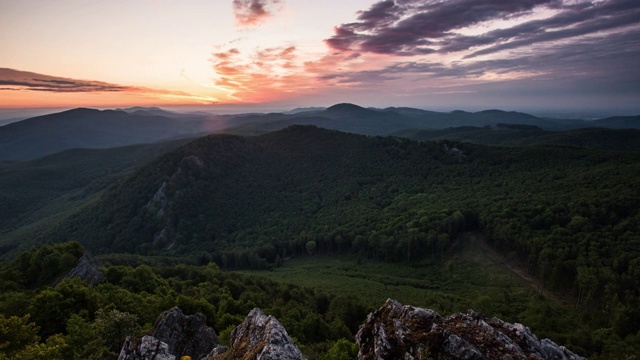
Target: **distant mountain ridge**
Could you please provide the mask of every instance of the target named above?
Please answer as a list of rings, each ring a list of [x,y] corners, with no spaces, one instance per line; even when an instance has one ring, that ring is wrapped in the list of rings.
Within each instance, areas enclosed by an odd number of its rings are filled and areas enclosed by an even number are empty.
[[[75,148],[107,148],[146,143],[189,137],[193,137],[223,128],[226,118],[208,115],[174,113],[159,109],[140,108],[130,112],[122,110],[101,110],[85,108],[78,108],[70,110],[31,118],[0,127],[0,160],[25,161]]]
[[[508,112],[494,109],[477,112],[454,111],[447,113],[402,107],[398,108],[392,107],[383,109],[367,108],[348,103],[340,103],[327,108],[309,108],[297,109],[284,113],[217,115],[200,112],[180,113],[153,107],[136,107],[113,110],[102,110],[79,108],[57,113],[30,118],[0,127],[0,161],[20,161],[33,159],[72,148],[105,148],[160,141],[178,138],[192,137],[219,132],[241,135],[258,135],[283,129],[292,125],[312,125],[328,129],[366,135],[387,135],[420,130],[438,130],[450,128],[495,126],[499,124],[526,125],[538,127],[548,131],[560,131],[595,127],[616,129],[631,128],[640,129],[640,116],[613,117],[592,121],[542,118],[519,112]]]
[[[286,113],[254,114],[233,120],[243,119],[238,127],[228,129],[226,132],[242,135],[257,135],[286,128],[291,125],[313,125],[329,129],[368,135],[386,135],[410,129],[415,130],[432,130],[470,126],[478,127],[493,126],[500,124],[515,124],[536,126],[549,131],[563,131],[582,128],[596,127],[607,128],[633,128],[640,129],[640,122],[638,116],[618,117],[602,119],[595,122],[573,119],[567,119],[543,118],[520,112],[496,110],[496,109],[480,111],[475,113],[458,110],[447,113],[404,107],[391,107],[382,109],[366,108],[351,103],[340,103],[323,110],[294,113]]]
[[[532,125],[504,124],[498,124],[494,126],[488,126],[482,127],[468,126],[434,130],[406,130],[397,132],[393,135],[421,141],[438,140],[446,140],[459,141],[487,145],[511,146],[550,145],[566,146],[593,149],[628,152],[640,152],[640,130],[632,129],[582,128],[564,131],[548,131]]]

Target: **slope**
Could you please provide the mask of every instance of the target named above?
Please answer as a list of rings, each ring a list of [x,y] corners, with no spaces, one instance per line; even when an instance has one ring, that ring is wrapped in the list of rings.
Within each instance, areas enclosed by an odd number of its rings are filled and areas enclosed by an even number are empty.
[[[460,141],[488,145],[513,146],[544,145],[553,145],[626,152],[640,152],[640,131],[635,129],[619,129],[587,128],[563,131],[546,131],[538,127],[526,125],[496,124],[496,126],[476,127],[471,126],[465,127],[450,128],[439,130],[406,130],[397,132],[392,135],[423,141],[428,140],[445,140]]]
[[[188,137],[203,133],[211,127],[214,120],[207,117],[193,118],[172,118],[146,113],[129,113],[121,111],[78,108],[62,112],[36,117],[13,123],[0,127],[0,160],[29,160],[73,148],[104,148],[122,146],[133,144],[148,143],[175,138]]]
[[[636,276],[640,257],[638,227],[640,223],[640,188],[636,186],[640,173],[640,154],[551,146],[538,146],[509,148],[450,142],[419,142],[399,138],[366,136],[295,125],[284,130],[255,137],[219,135],[200,138],[162,156],[104,192],[99,199],[36,241],[78,240],[97,253],[133,253],[155,255],[187,255],[200,262],[214,261],[225,268],[269,269],[281,265],[286,258],[316,255],[350,254],[390,262],[416,263],[442,261],[464,231],[480,231],[495,250],[519,263],[543,282],[545,288],[574,296],[576,306],[586,309],[584,315],[621,337],[634,336],[640,329],[636,310],[640,295],[640,277]]]
[[[31,161],[8,164],[0,169],[0,233],[2,237],[0,256],[18,244],[9,245],[16,232],[31,234],[28,227],[36,223],[51,223],[51,218],[64,219],[60,215],[75,211],[109,185],[155,158],[189,141],[187,140],[176,140],[167,142],[144,145],[133,145],[119,148],[101,149],[72,149]]]

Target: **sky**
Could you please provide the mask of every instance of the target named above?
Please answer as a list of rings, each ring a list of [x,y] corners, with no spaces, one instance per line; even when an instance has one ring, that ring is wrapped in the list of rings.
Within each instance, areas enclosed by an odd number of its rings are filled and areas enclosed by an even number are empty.
[[[214,110],[232,107],[275,109],[330,105],[344,101],[373,107],[408,106],[430,109],[488,109],[523,110],[616,109],[640,114],[640,0],[196,0],[0,0],[0,108],[163,106],[188,106]]]

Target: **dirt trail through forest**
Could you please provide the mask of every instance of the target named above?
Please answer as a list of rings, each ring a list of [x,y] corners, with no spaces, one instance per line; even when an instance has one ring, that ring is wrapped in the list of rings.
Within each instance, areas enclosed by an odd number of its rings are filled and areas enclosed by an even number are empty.
[[[489,246],[482,234],[478,233],[473,233],[470,237],[471,241],[476,241],[480,247],[491,260],[508,268],[512,272],[522,279],[540,294],[558,303],[567,302],[571,301],[568,297],[557,294],[544,287],[543,283],[528,273],[524,267],[509,260]]]

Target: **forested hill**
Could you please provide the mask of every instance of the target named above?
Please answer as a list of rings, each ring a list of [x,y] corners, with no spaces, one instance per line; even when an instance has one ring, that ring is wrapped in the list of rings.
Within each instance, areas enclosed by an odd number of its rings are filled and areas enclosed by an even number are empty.
[[[387,261],[416,261],[440,258],[461,231],[481,231],[496,249],[526,265],[552,289],[575,295],[578,302],[599,309],[616,309],[616,316],[634,318],[625,311],[638,308],[640,255],[640,212],[638,179],[640,175],[640,155],[561,147],[502,148],[452,142],[417,142],[398,138],[355,135],[305,126],[296,126],[270,134],[248,138],[226,135],[203,137],[163,156],[105,192],[101,200],[58,227],[54,235],[40,239],[46,241],[78,240],[96,253],[187,254],[202,262],[213,261],[226,268],[268,268],[288,257],[317,253],[354,253]],[[630,322],[621,332],[637,330],[638,322]]]
[[[547,145],[568,146],[612,151],[635,152],[640,152],[640,130],[632,129],[585,128],[563,131],[546,131],[536,126],[507,124],[498,124],[494,127],[489,126],[483,127],[469,126],[443,129],[439,130],[405,130],[394,133],[394,135],[422,141],[427,140],[454,140],[489,145],[512,146]]]

